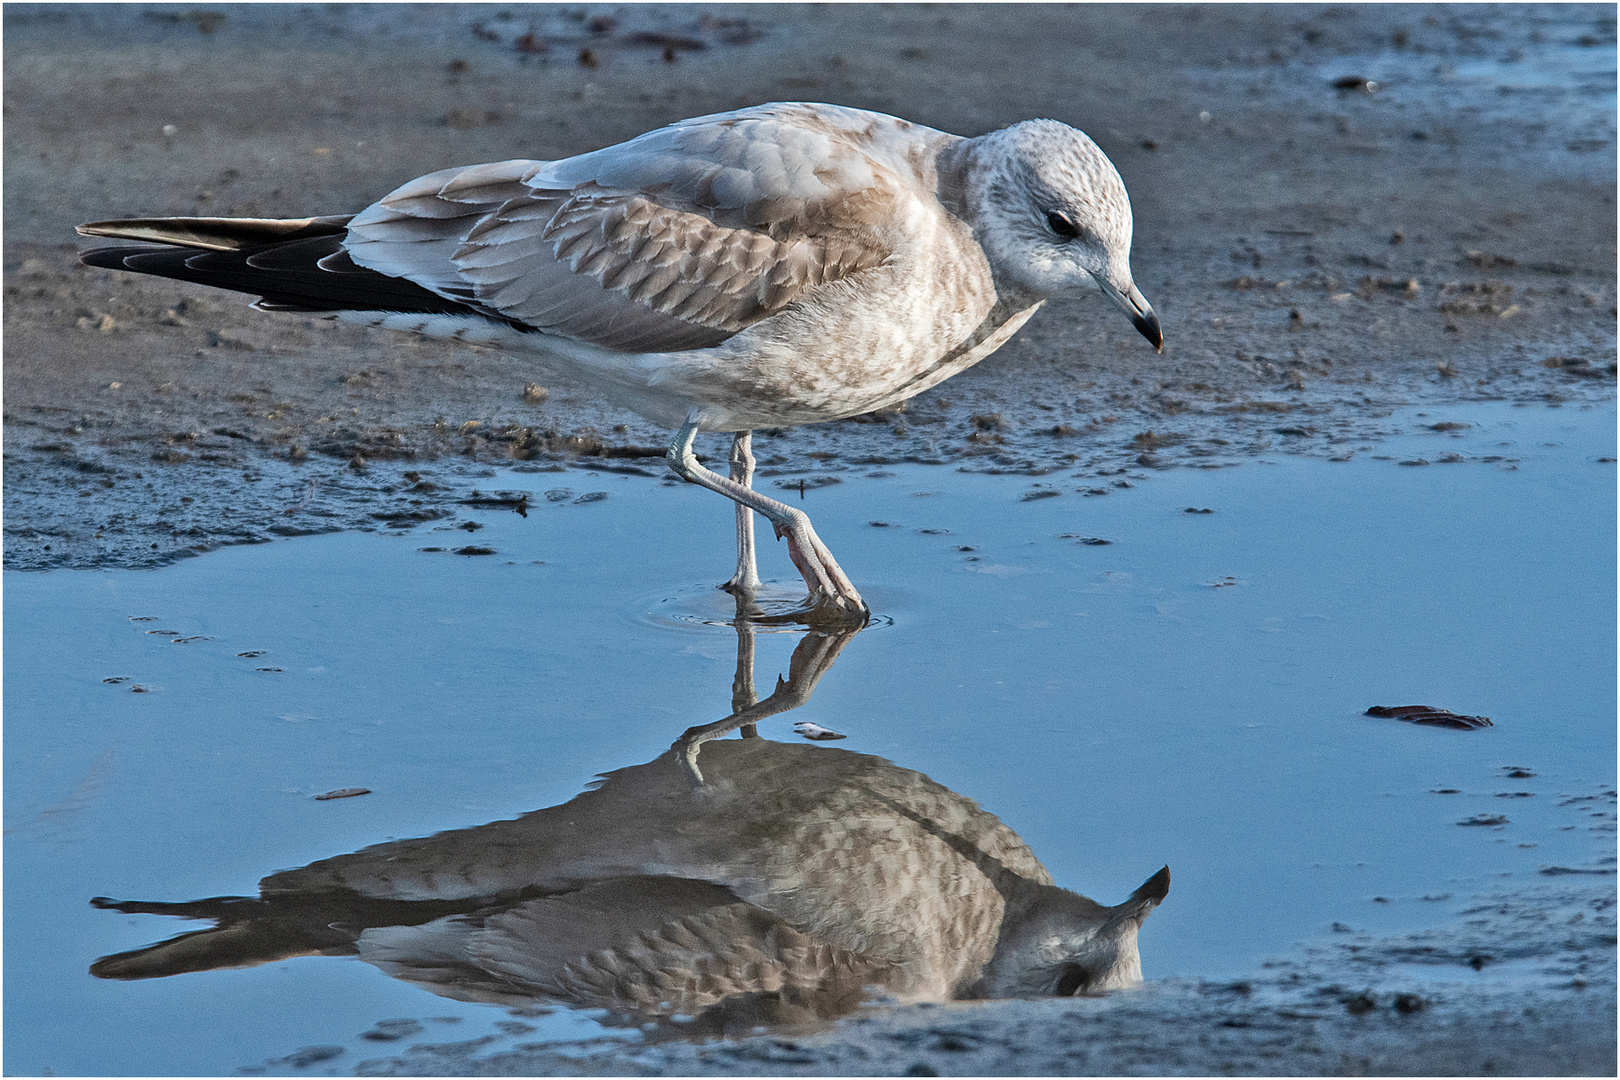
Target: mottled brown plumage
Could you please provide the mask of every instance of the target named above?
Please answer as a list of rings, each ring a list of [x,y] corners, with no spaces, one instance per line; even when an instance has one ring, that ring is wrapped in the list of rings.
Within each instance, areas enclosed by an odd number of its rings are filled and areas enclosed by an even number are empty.
[[[869,985],[906,1000],[1070,994],[1112,989],[1140,982],[1136,929],[1168,890],[1167,870],[1112,909],[1057,886],[1026,844],[992,814],[918,773],[850,751],[752,738],[703,744],[703,786],[694,789],[680,747],[646,764],[618,770],[570,802],[508,821],[377,846],[266,877],[259,900],[174,905],[174,912],[226,919],[222,929],[100,961],[94,972],[114,979],[151,977],[207,967],[207,934],[219,934],[223,963],[243,963],[243,925],[281,923],[285,955],[332,950],[334,928],[346,936],[353,953],[391,974],[449,997],[492,1002],[561,1001],[649,1018],[689,1015],[760,997],[823,1018],[853,1009]],[[160,910],[164,905],[102,903],[127,910]]]

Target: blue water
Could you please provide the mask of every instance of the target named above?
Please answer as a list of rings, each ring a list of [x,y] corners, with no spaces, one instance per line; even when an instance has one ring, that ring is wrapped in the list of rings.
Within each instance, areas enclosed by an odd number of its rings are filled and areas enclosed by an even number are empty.
[[[1559,801],[1615,782],[1615,464],[1614,410],[1478,405],[1393,416],[1390,438],[1342,463],[1280,457],[1229,469],[1018,479],[915,466],[851,471],[801,504],[884,621],[852,639],[805,707],[762,724],[762,736],[792,741],[792,723],[811,720],[849,736],[833,746],[885,757],[977,800],[1023,835],[1061,884],[1114,904],[1162,864],[1173,868],[1172,892],[1141,933],[1145,975],[1236,975],[1337,921],[1374,932],[1437,924],[1481,890],[1613,855],[1613,834]],[[489,489],[607,491],[596,503],[534,501],[526,518],[491,509],[405,534],[324,536],[225,550],[160,570],[5,575],[7,1073],[217,1074],[327,1043],[346,1052],[305,1072],[337,1071],[408,1046],[356,1038],[379,1019],[420,1018],[424,1040],[573,1038],[603,1031],[589,1017],[560,1011],[513,1035],[503,1010],[439,999],[351,959],[312,958],[128,984],[91,979],[90,962],[197,925],[90,909],[90,896],[166,901],[254,892],[263,875],[389,839],[476,825],[568,800],[599,772],[654,758],[685,728],[729,713],[737,634],[701,619],[720,610],[710,586],[730,574],[730,509],[711,493],[640,477],[579,473],[491,477]],[[1472,733],[1363,717],[1368,706],[1419,703],[1490,716],[1496,726]],[[768,694],[799,635],[758,637],[757,684]],[[785,553],[766,539],[761,572],[792,585]],[[471,543],[497,549],[482,558],[419,551]],[[317,802],[312,795],[347,786],[372,789],[361,798]],[[1458,827],[1461,818],[1503,813],[1502,829]],[[1533,770],[1535,779],[1503,779],[1504,765]],[[1020,501],[1038,482],[1061,496]]]

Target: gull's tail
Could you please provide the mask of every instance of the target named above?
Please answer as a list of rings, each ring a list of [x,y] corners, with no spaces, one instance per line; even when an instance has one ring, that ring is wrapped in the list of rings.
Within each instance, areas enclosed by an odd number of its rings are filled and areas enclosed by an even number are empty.
[[[140,948],[99,958],[90,968],[91,975],[103,979],[136,980],[226,968],[248,967],[298,956],[322,955],[333,956],[353,955],[361,932],[372,926],[414,926],[474,910],[485,901],[409,901],[377,900],[341,889],[302,895],[264,898],[228,896],[176,903],[116,900],[100,896],[89,901],[94,908],[137,914],[157,914],[189,919],[209,919],[218,924]]]
[[[294,219],[274,219],[195,217],[157,218],[99,221],[77,226],[80,235],[139,241],[214,251],[236,251],[263,247],[270,244],[316,237],[343,236],[352,214]]]

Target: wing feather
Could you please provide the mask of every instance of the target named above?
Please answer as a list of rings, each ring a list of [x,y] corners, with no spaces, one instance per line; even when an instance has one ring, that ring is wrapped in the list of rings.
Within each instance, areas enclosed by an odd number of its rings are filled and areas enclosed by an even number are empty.
[[[296,219],[188,218],[132,219],[94,222],[78,226],[77,231],[83,235],[169,244],[205,250],[236,251],[282,241],[309,237],[342,235],[349,215]]]
[[[347,245],[355,263],[479,306],[497,317],[628,352],[705,348],[797,302],[811,289],[883,264],[893,253],[892,226],[915,195],[913,179],[871,147],[873,114],[822,106],[765,106],[676,124],[618,146],[556,162],[514,160],[432,173],[400,188],[350,221]]]

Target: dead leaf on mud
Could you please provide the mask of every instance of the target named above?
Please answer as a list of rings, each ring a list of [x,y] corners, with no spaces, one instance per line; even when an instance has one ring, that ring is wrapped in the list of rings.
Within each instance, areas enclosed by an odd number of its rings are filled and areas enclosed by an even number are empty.
[[[1391,718],[1422,725],[1443,727],[1460,730],[1471,730],[1494,726],[1488,717],[1456,714],[1448,710],[1422,705],[1411,705],[1394,707],[1374,706],[1367,709],[1365,715]]]

